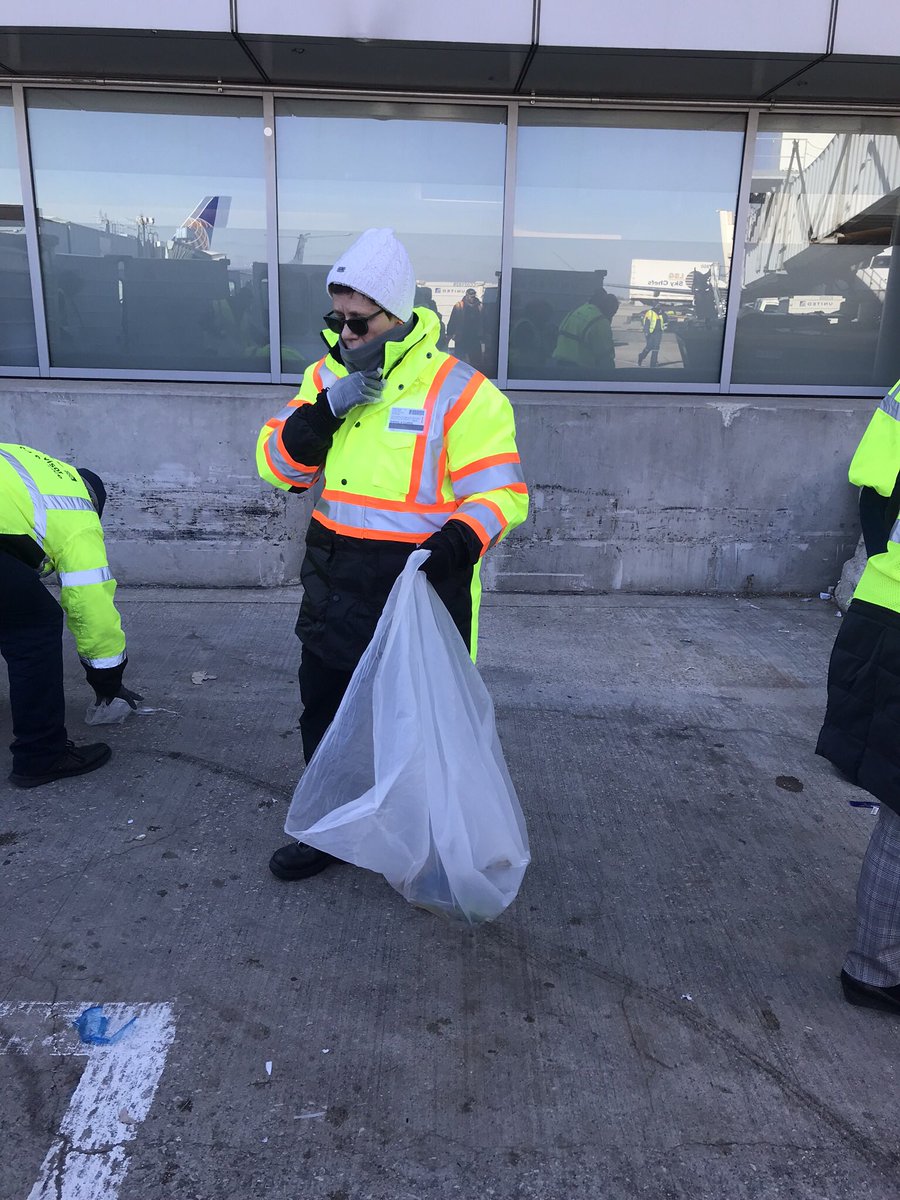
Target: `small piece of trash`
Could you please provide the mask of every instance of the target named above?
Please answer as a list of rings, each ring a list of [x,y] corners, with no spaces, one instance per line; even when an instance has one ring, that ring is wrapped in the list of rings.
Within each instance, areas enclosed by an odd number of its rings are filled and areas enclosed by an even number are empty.
[[[84,720],[88,726],[121,724],[135,711],[123,697],[116,697],[111,700],[100,703],[87,705]]]
[[[146,834],[139,834],[141,835],[136,835],[136,837],[132,840],[142,840],[146,838]]]
[[[693,1002],[693,998],[689,993],[684,993],[681,995],[681,999],[689,1002]]]
[[[265,1137],[261,1139],[262,1143],[264,1144],[268,1142],[268,1137]]]
[[[308,1113],[295,1114],[293,1120],[301,1120],[321,1118],[326,1115],[326,1110],[322,1110]]]
[[[273,1064],[272,1061],[267,1061],[265,1064],[265,1068],[267,1075],[271,1076],[272,1072],[272,1068]]]
[[[800,602],[806,603],[811,602],[813,598],[811,597],[804,597],[802,598],[801,598]]]
[[[127,822],[129,825],[133,823],[133,819],[128,819]]]
[[[330,1048],[325,1048],[321,1050],[323,1054],[326,1054],[330,1052]]]
[[[848,803],[851,807],[862,809],[867,809],[873,812],[878,812],[880,809],[880,804],[874,803],[871,801],[861,801],[849,800]]]
[[[178,711],[160,707],[140,706],[134,711],[139,715],[149,715],[159,713],[165,713],[173,715],[181,715]]]
[[[196,685],[202,684],[207,681],[217,679],[216,675],[208,673],[204,670],[198,670],[191,673],[191,682]]]
[[[760,606],[753,604],[749,602],[748,603],[748,607],[759,610]]]
[[[829,592],[819,592],[819,600],[831,600],[833,595]]]

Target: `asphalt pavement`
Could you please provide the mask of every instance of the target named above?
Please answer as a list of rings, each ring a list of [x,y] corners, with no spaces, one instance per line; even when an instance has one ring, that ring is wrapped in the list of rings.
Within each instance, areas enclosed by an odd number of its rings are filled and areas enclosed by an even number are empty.
[[[3,918],[0,1024],[0,1196],[5,1200],[529,1200],[897,1200],[900,1157],[896,1122],[900,1020],[846,1005],[836,979],[852,932],[855,879],[874,815],[847,802],[864,797],[813,755],[837,610],[819,599],[604,596],[486,596],[479,661],[528,826],[533,860],[515,904],[497,921],[473,930],[411,907],[378,876],[344,865],[302,883],[279,883],[267,871],[302,764],[297,720],[295,591],[120,590],[131,663],[126,680],[156,710],[105,731],[83,725],[89,694],[70,642],[67,647],[69,736],[111,741],[113,761],[92,775],[27,791],[0,784],[0,854]],[[0,745],[11,740],[6,700],[0,702]]]

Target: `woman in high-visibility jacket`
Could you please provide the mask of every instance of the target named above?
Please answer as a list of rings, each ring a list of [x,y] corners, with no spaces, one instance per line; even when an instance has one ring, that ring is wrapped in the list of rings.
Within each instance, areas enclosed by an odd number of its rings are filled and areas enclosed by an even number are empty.
[[[827,710],[816,749],[882,806],[863,861],[857,888],[857,918],[854,944],[844,961],[841,977],[844,998],[851,1004],[900,1013],[900,519],[900,381],[881,402],[870,421],[849,467],[850,482],[860,487],[860,518],[868,560],[836,639],[829,664]]]
[[[14,738],[12,784],[31,787],[95,769],[107,761],[112,751],[104,742],[78,746],[66,740],[62,644],[63,609],[87,676],[99,704],[120,695],[134,708],[137,697],[121,686],[126,660],[124,637],[114,599],[116,585],[108,566],[100,518],[106,491],[99,477],[84,468],[77,469],[28,446],[0,443],[0,650],[8,666]],[[40,577],[56,570],[60,576],[60,604],[45,587]]]
[[[389,592],[410,553],[420,545],[431,552],[423,568],[474,656],[477,638],[481,556],[527,516],[528,499],[515,439],[514,417],[508,399],[477,370],[439,349],[440,321],[429,308],[413,309],[416,281],[406,250],[388,229],[367,230],[333,266],[326,281],[334,311],[325,318],[327,354],[307,369],[297,397],[262,427],[256,447],[260,477],[282,490],[304,491],[320,481],[323,485],[309,524],[301,575],[304,591],[296,632],[303,645],[299,675],[303,711],[300,723],[305,759],[309,761],[336,712],[352,674],[371,638]],[[273,854],[269,867],[280,879],[300,879],[316,873],[336,860],[304,844],[292,843]]]

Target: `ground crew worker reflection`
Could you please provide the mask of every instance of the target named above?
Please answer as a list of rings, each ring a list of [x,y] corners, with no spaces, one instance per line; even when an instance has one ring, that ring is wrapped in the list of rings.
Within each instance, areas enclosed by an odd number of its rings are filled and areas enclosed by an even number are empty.
[[[84,467],[77,469],[24,445],[0,444],[0,651],[8,666],[13,733],[11,783],[28,788],[97,769],[109,760],[112,751],[105,742],[77,746],[67,740],[63,678],[62,634],[63,610],[98,705],[121,695],[134,708],[139,697],[121,686],[127,660],[121,622],[114,604],[115,581],[110,573],[100,520],[106,494],[102,479]],[[41,576],[58,570],[61,587],[59,604],[41,581]]]
[[[868,560],[834,644],[829,667],[827,712],[815,751],[835,764],[848,778],[882,804],[864,859],[857,887],[857,918],[854,944],[845,959],[841,973],[842,992],[849,1003],[900,1014],[900,717],[900,531],[897,515],[900,502],[900,386],[898,382],[877,408],[850,463],[849,479],[860,488],[860,517]]]
[[[560,325],[552,360],[555,372],[563,379],[596,379],[609,377],[615,370],[615,353],[611,324],[611,320],[619,304],[615,298],[602,287],[586,302],[567,314]]]
[[[645,338],[645,345],[639,354],[637,362],[640,367],[645,357],[650,355],[650,367],[658,367],[658,356],[661,345],[662,337],[666,327],[659,300],[653,300],[641,317],[642,327]]]
[[[516,446],[513,410],[505,396],[473,367],[438,349],[439,319],[429,308],[413,308],[416,280],[406,250],[389,229],[367,229],[327,274],[327,289],[334,309],[325,317],[327,354],[307,369],[297,397],[261,430],[256,449],[260,477],[282,490],[304,491],[321,478],[325,486],[311,516],[301,574],[304,590],[296,631],[302,645],[299,679],[303,710],[299,726],[307,765],[336,712],[353,671],[371,639],[388,594],[410,553],[420,545],[431,552],[422,567],[473,653],[476,641],[482,555],[527,515],[528,498]],[[281,879],[296,880],[315,874],[337,860],[303,843],[291,843],[273,853],[269,869]]]
[[[450,314],[447,330],[447,338],[453,342],[456,355],[476,367],[481,367],[485,334],[483,304],[478,298],[474,288],[470,287],[466,291],[462,299],[455,304]]]

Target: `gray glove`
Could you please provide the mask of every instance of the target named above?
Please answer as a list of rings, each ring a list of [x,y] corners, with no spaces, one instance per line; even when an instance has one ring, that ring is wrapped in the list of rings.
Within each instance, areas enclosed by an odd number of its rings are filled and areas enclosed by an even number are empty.
[[[329,406],[335,417],[344,418],[351,409],[360,405],[377,403],[382,397],[383,382],[379,371],[355,372],[338,380],[326,389]]]

